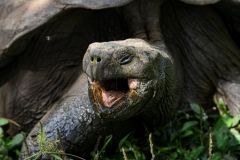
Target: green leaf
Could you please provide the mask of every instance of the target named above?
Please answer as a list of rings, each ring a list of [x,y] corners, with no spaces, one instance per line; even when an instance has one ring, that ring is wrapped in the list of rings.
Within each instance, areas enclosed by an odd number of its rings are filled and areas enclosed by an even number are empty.
[[[229,128],[232,126],[232,122],[233,118],[230,116],[226,115],[222,117],[222,119],[225,125]]]
[[[126,146],[126,147],[130,148],[131,147],[131,143],[127,140],[125,140],[124,143]]]
[[[97,154],[93,151],[89,153],[91,154],[90,155],[94,158],[96,155]]]
[[[186,130],[183,134],[182,136],[181,134],[181,138],[190,136],[194,134],[195,133],[191,130]]]
[[[199,123],[196,121],[187,121],[189,122],[185,122],[182,129],[181,128],[181,132],[182,132],[193,126],[197,125]]]
[[[167,147],[157,147],[158,149],[158,153],[166,152],[171,151],[172,153],[172,150],[176,149],[177,146],[171,146]]]
[[[3,118],[0,118],[0,126],[1,126],[5,125],[9,123],[7,119]]]
[[[103,155],[108,144],[111,140],[112,139],[112,135],[110,135],[106,137],[104,143],[103,147],[102,148],[99,153],[100,156],[104,156]]]
[[[218,152],[215,152],[212,157],[211,160],[220,160],[222,156],[222,154]]]
[[[227,146],[228,145],[231,149],[232,150],[234,150],[236,146],[238,146],[240,143],[239,141],[238,143],[238,141],[232,134],[232,136],[228,142]]]
[[[235,128],[231,128],[230,131],[230,132],[234,137],[236,141],[240,144],[240,134]]]
[[[240,120],[240,115],[235,116],[232,120],[232,126],[230,127],[234,127],[238,125]]]
[[[201,113],[201,109],[199,105],[194,103],[191,103],[190,106],[192,110],[196,113],[200,115]]]
[[[171,134],[170,142],[171,140],[171,142],[177,138],[180,134],[177,132],[175,132]]]
[[[118,145],[118,149],[121,150],[123,145],[126,140],[131,134],[130,132],[129,134],[128,134],[123,138],[121,140]]]
[[[0,138],[3,133],[3,130],[0,126]]]
[[[231,118],[227,118],[221,117],[215,124],[212,129],[212,131],[217,131],[218,133],[218,131],[231,126],[232,122]]]
[[[18,157],[20,154],[21,153],[19,149],[14,149],[16,150],[13,150]]]
[[[132,150],[132,151],[134,155],[135,159],[144,159],[142,153],[136,150]]]
[[[222,150],[226,149],[226,145],[228,141],[228,135],[225,130],[220,130],[216,135],[216,143],[218,148]]]
[[[204,147],[203,146],[199,146],[198,148],[194,150],[190,153],[190,157],[195,158],[193,159],[197,159],[204,149]]]
[[[218,105],[225,108],[225,106],[224,102],[222,98],[219,98],[218,101]]]
[[[228,117],[232,117],[229,111],[228,109],[227,111],[227,109],[222,98],[219,98],[219,99],[217,102],[215,98],[215,102],[217,105],[220,115],[227,115]]]
[[[57,160],[62,160],[62,158],[54,154],[51,154],[51,156],[55,158]]]
[[[185,153],[186,153],[186,149],[184,148],[177,148],[177,152],[181,155]]]
[[[10,147],[8,149],[10,150],[16,146],[20,145],[23,141],[23,137],[21,133],[18,133],[18,134],[14,136],[12,140],[10,142],[9,141],[7,145]]]
[[[174,152],[170,154],[171,159],[176,159],[178,157],[178,153],[176,152]]]
[[[0,146],[0,156],[4,156],[3,157],[8,155],[8,151],[6,147],[4,146]]]

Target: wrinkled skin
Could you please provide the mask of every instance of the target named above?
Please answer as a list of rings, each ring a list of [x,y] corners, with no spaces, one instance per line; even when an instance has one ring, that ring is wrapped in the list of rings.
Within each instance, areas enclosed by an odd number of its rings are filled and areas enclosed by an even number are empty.
[[[119,9],[108,9],[95,11],[82,9],[73,9],[67,11],[30,33],[33,37],[28,42],[28,46],[20,56],[16,57],[14,61],[0,70],[0,74],[4,76],[0,80],[0,115],[14,120],[21,125],[20,130],[31,131],[28,137],[28,144],[32,155],[39,150],[36,140],[36,136],[39,131],[39,125],[33,126],[41,119],[48,139],[57,139],[56,128],[60,130],[66,152],[78,155],[87,158],[93,149],[99,135],[103,136],[112,134],[114,138],[110,145],[114,146],[119,139],[143,123],[150,125],[160,125],[171,119],[176,108],[188,109],[189,103],[198,103],[206,107],[211,107],[213,94],[223,98],[234,116],[240,112],[240,91],[239,84],[240,52],[238,47],[230,35],[232,34],[239,35],[237,24],[228,29],[223,22],[229,20],[226,16],[223,20],[219,15],[225,12],[218,13],[212,6],[197,7],[174,1],[162,3],[161,10],[159,10],[159,2],[151,12],[140,12],[150,10],[151,4],[139,9],[134,2]],[[119,89],[121,93],[112,100],[107,96],[111,87],[107,89],[103,79],[110,85],[117,78],[126,79],[128,88],[124,93]],[[11,125],[8,132],[13,134],[20,128]],[[27,156],[26,148],[23,147],[20,160]],[[152,20],[148,20],[149,15],[154,15]],[[133,23],[130,18],[135,16]],[[44,160],[49,157],[40,157]],[[125,105],[118,103],[123,101]],[[106,90],[105,94],[101,93]],[[132,94],[131,90],[136,93]],[[49,35],[50,39],[46,39]]]
[[[99,115],[103,118],[114,121],[125,120],[142,112],[146,112],[154,108],[160,117],[170,118],[172,114],[171,110],[173,105],[169,99],[174,95],[175,85],[175,72],[172,57],[166,52],[166,48],[161,47],[161,43],[157,44],[153,46],[140,39],[129,39],[125,41],[117,41],[102,43],[94,43],[90,45],[83,59],[83,69],[89,77],[90,88],[89,89],[90,100]],[[156,106],[156,104],[162,104],[160,107]],[[162,97],[166,97],[163,100]]]
[[[29,131],[40,120],[43,115],[42,122],[48,138],[52,139],[56,138],[56,128],[59,128],[65,145],[66,151],[76,154],[80,154],[83,158],[89,156],[89,151],[94,149],[94,146],[99,135],[106,135],[115,134],[114,139],[118,139],[126,134],[134,128],[136,124],[134,120],[129,119],[130,122],[118,122],[113,124],[110,122],[106,122],[98,118],[94,113],[88,99],[87,90],[87,77],[83,74],[81,62],[88,45],[93,42],[98,41],[108,41],[126,38],[126,30],[122,24],[122,20],[114,10],[108,10],[92,12],[88,10],[72,10],[61,16],[62,19],[50,23],[54,29],[50,31],[49,26],[44,26],[37,31],[38,34],[33,39],[34,44],[30,44],[30,48],[14,61],[15,66],[7,66],[3,69],[1,74],[6,74],[5,78],[1,80],[1,106],[5,106],[4,112],[5,116],[13,119],[22,125],[21,130]],[[37,142],[29,140],[29,148],[32,148],[32,152],[38,151]],[[35,139],[39,129],[37,126],[30,134],[29,139]],[[15,131],[15,126],[10,126],[11,133]],[[51,40],[46,40],[47,35],[51,36]],[[123,128],[121,133],[115,128]],[[22,158],[26,156],[26,152],[23,151]],[[99,30],[93,29],[99,25]],[[34,50],[40,46],[41,50]],[[25,63],[30,60],[34,63]],[[113,21],[106,21],[111,18]],[[79,20],[79,15],[83,18]],[[117,23],[119,27],[114,27]],[[65,43],[71,41],[75,43]],[[105,26],[101,27],[103,22]],[[111,34],[116,32],[119,34]],[[87,33],[91,33],[92,37]],[[59,48],[60,45],[64,48]],[[50,108],[52,110],[47,112]],[[107,25],[105,22],[109,22]],[[16,90],[15,86],[18,86]]]

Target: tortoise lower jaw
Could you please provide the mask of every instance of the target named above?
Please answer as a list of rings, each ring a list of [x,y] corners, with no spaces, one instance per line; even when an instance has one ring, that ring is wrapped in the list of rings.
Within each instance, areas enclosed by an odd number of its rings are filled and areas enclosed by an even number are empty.
[[[122,103],[123,100],[124,102],[124,97],[131,97],[131,95],[136,88],[137,88],[138,80],[136,79],[129,79],[131,78],[125,79],[116,79],[97,81],[91,81],[91,79],[89,77],[88,79],[91,86],[90,89],[91,87],[92,94],[94,98],[95,104],[100,104],[99,103],[104,107],[113,108],[113,106],[117,106]],[[97,109],[98,108],[100,107],[97,105]]]
[[[122,80],[127,83],[128,89],[127,91],[121,91],[119,87],[117,90],[112,90],[115,86],[114,85],[110,87],[111,90],[106,90],[109,86],[105,87],[104,82],[98,81],[92,82],[89,78],[89,98],[95,112],[99,117],[111,121],[115,121],[124,120],[131,117],[138,115],[144,108],[151,106],[152,102],[155,97],[153,97],[155,85],[155,81],[151,80],[143,79],[132,79]],[[117,80],[109,80],[108,84],[113,82]],[[112,94],[112,97],[108,96]]]

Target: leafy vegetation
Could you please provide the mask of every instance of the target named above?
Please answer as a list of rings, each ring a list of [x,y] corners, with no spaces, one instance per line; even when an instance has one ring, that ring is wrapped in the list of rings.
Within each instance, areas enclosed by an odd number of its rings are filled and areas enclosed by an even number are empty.
[[[11,136],[7,136],[7,135],[4,131],[4,127],[8,125],[9,124],[9,120],[4,118],[0,118],[0,159],[3,160],[10,160],[17,159],[18,155],[19,157],[20,152],[19,150],[22,144],[23,137],[21,133],[20,133],[16,135],[12,138],[9,137]]]
[[[112,135],[105,138],[103,147],[99,146],[101,138],[100,136],[94,150],[94,151],[90,153],[94,160],[152,160],[160,160],[158,159],[167,160],[198,160],[237,160],[240,156],[240,132],[239,134],[240,126],[240,116],[232,117],[230,113],[226,108],[221,98],[217,103],[216,109],[218,109],[217,113],[207,115],[203,109],[198,104],[191,104],[191,113],[187,113],[182,111],[178,111],[175,120],[164,126],[153,128],[152,133],[149,132],[147,128],[143,135],[145,136],[136,137],[136,131],[127,135],[119,142],[117,151],[113,153],[105,153],[107,145],[111,141]],[[30,156],[26,159],[36,158],[43,154],[47,154],[54,159],[60,160],[61,159],[67,159],[67,155],[63,150],[60,134],[58,140],[50,141],[47,140],[41,124],[41,131],[38,137],[38,142],[41,150],[36,154]],[[12,140],[3,137],[3,129],[1,128],[7,121],[0,119],[0,150],[0,160],[3,156],[7,160],[14,159],[8,156],[8,152],[12,152],[13,148],[16,144],[14,138]],[[56,148],[60,142],[61,149]]]
[[[154,159],[173,160],[210,160],[237,160],[240,156],[240,133],[239,135],[240,126],[239,122],[240,116],[232,117],[230,113],[226,108],[221,98],[217,104],[219,114],[207,115],[199,105],[195,104],[191,104],[191,108],[193,113],[189,114],[179,110],[175,120],[163,127],[154,128],[152,140],[147,141],[149,133],[145,132],[145,138],[137,139],[129,135],[128,135],[121,140],[117,152],[120,153],[123,148],[128,160],[136,159],[143,160],[157,157]],[[117,158],[117,160],[126,159],[122,156]],[[108,160],[113,158],[106,158],[103,160]],[[116,157],[115,153],[112,157]]]
[[[94,150],[95,151],[91,152],[91,156],[93,157],[93,160],[97,160],[101,159],[99,160],[105,159],[104,156],[104,154],[106,150],[106,148],[109,142],[110,142],[112,138],[111,134],[110,136],[107,136],[104,141],[103,146],[99,152],[98,150],[98,146],[99,148],[100,141],[102,137],[103,136],[99,136],[99,137]]]

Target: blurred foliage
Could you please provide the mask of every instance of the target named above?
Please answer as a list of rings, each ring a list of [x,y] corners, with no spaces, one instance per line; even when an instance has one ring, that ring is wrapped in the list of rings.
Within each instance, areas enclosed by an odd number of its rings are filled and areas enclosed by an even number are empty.
[[[0,160],[10,160],[17,159],[20,153],[20,148],[22,144],[23,138],[22,134],[20,133],[11,138],[11,137],[7,135],[4,131],[4,127],[8,125],[9,125],[9,120],[8,120],[4,118],[0,118]]]

